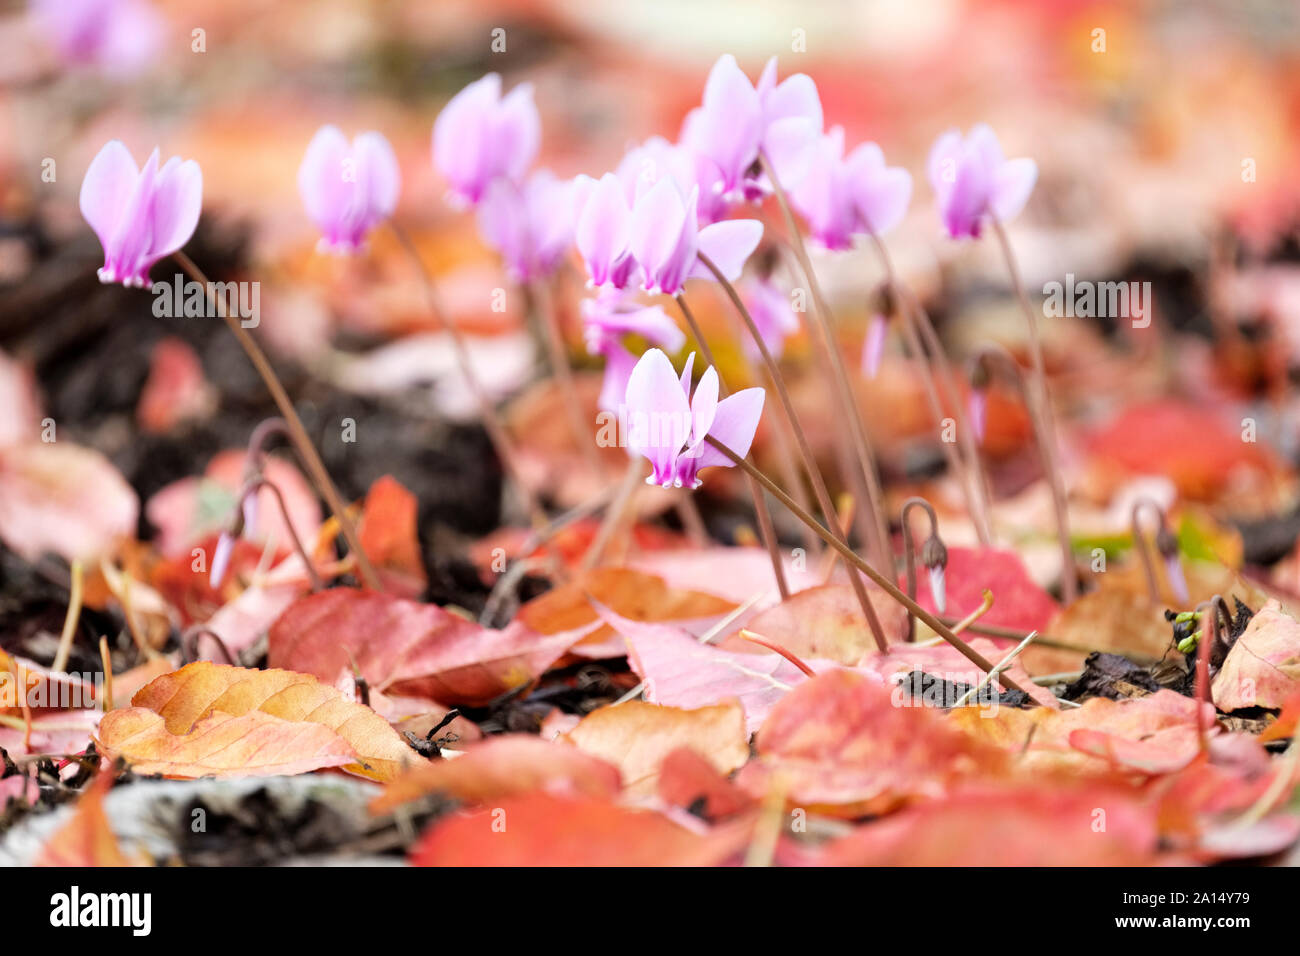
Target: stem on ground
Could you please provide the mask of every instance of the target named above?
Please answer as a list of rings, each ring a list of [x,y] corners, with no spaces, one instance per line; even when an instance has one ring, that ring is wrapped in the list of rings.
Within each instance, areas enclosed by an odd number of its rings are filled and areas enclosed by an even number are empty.
[[[237,318],[228,312],[220,298],[212,296],[210,281],[198,266],[181,250],[171,254],[184,272],[193,280],[202,285],[208,298],[248,356],[266,385],[286,424],[291,441],[308,470],[310,477],[332,513],[357,563],[357,569],[366,588],[375,591],[381,591],[380,582],[368,558],[361,548],[359,538],[342,499],[309,437],[287,393],[263,351]]]

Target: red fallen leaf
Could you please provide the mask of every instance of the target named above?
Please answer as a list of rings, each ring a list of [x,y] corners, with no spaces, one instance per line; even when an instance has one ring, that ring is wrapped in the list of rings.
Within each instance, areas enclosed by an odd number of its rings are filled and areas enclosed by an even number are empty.
[[[871,675],[836,669],[807,680],[777,703],[755,738],[756,756],[742,768],[736,782],[756,796],[766,793],[773,773],[785,774],[789,802],[807,809],[847,816],[883,812],[913,797],[941,797],[953,783],[974,772],[999,772],[1005,764],[1005,754],[950,727],[932,709],[905,705],[899,689],[892,689]]]
[[[203,622],[204,626],[219,636],[230,654],[237,655],[257,642],[284,612],[310,590],[310,584],[301,570],[301,561],[295,556],[289,556],[265,578],[242,591],[234,599],[227,602]],[[224,655],[206,635],[200,635],[197,644],[200,659],[224,661]]]
[[[817,861],[825,865],[878,866],[1115,866],[1148,865],[1157,862],[1158,834],[1154,810],[1122,791],[1114,788],[1058,789],[1037,784],[1011,789],[980,787],[965,788],[941,800],[907,808],[883,820],[858,827],[855,832],[830,844]]]
[[[1013,551],[989,548],[970,548],[949,546],[944,588],[947,595],[946,615],[961,619],[983,605],[983,591],[990,590],[994,596],[994,605],[980,619],[980,624],[1010,628],[1022,631],[1045,630],[1060,608],[1059,604],[1033,581],[1020,557]],[[917,603],[932,613],[938,613],[930,588],[929,575],[922,572],[917,575]],[[900,576],[900,587],[906,579]]]
[[[136,419],[143,431],[159,434],[167,432],[182,420],[203,417],[215,406],[214,393],[204,377],[202,365],[197,354],[185,341],[175,337],[164,337],[155,345],[151,354],[149,374],[142,391],[136,411]]]
[[[537,792],[503,801],[496,807],[469,814],[444,817],[432,825],[411,850],[411,863],[421,866],[697,866],[719,865],[737,854],[749,839],[749,826],[725,825],[702,833],[689,830],[656,812],[629,808],[598,799],[565,797]]]
[[[818,658],[854,666],[877,646],[852,587],[847,584],[832,584],[809,588],[754,616],[745,626],[757,635],[776,643],[803,659]],[[874,584],[866,582],[868,597],[889,643],[901,640],[906,632],[907,615],[905,609]],[[734,635],[723,642],[723,647],[738,648],[745,646],[744,640]]]
[[[470,546],[468,555],[487,584],[493,582],[504,568],[507,562],[550,554],[556,556],[564,566],[576,571],[599,531],[603,520],[596,518],[587,518],[575,522],[556,533],[544,547],[538,546],[524,554],[524,548],[533,534],[530,528],[500,528]],[[676,552],[687,540],[684,535],[655,525],[638,523],[631,530],[632,543],[638,553],[654,552],[667,549]]]
[[[1255,615],[1229,651],[1211,686],[1212,698],[1219,709],[1226,712],[1254,707],[1270,709],[1281,708],[1286,701],[1300,691],[1300,622],[1285,612],[1276,600],[1269,600]]]
[[[123,853],[109,822],[103,806],[103,799],[113,784],[111,773],[100,772],[78,800],[71,819],[56,831],[41,849],[34,862],[35,867],[117,867],[145,865]]]
[[[669,805],[698,812],[711,823],[752,809],[757,804],[753,797],[719,772],[708,760],[691,747],[684,746],[671,751],[661,763],[658,782],[658,795]]]
[[[194,541],[227,528],[236,506],[236,497],[243,484],[246,449],[221,451],[211,459],[202,477],[186,477],[163,487],[146,502],[145,513],[151,525],[158,529],[153,543],[164,556],[191,555]],[[316,539],[321,522],[320,504],[296,466],[276,456],[268,456],[263,474],[282,493],[293,528],[309,550]],[[258,526],[245,532],[252,541],[265,542],[273,534],[279,555],[288,554],[293,547],[278,504],[271,489],[263,488],[258,493]]]
[[[54,553],[68,560],[93,561],[113,551],[122,540],[135,536],[140,504],[135,492],[106,457],[96,451],[64,441],[31,443],[0,448],[0,540],[30,563],[46,553]]]
[[[414,496],[395,479],[385,475],[372,484],[365,500],[359,530],[361,548],[373,564],[385,591],[404,597],[415,598],[422,594],[427,584],[427,577],[422,561],[417,532],[417,502]]]
[[[796,666],[775,653],[748,653],[726,650],[705,644],[680,629],[668,625],[634,622],[601,608],[602,617],[617,629],[627,643],[629,667],[646,683],[644,697],[647,701],[674,707],[691,708],[713,705],[730,698],[738,699],[744,709],[747,733],[751,733],[761,725],[774,705],[790,690],[808,679]],[[816,671],[839,666],[832,661],[812,660],[807,663]]]
[[[1113,420],[1090,436],[1087,442],[1093,466],[1135,474],[1159,474],[1167,476],[1176,484],[1182,496],[1197,499],[1211,499],[1224,486],[1235,469],[1242,468],[1271,474],[1281,469],[1277,457],[1262,444],[1242,441],[1238,427],[1224,420],[1211,409],[1171,399],[1130,405]]]
[[[987,676],[952,646],[944,642],[915,644],[902,643],[891,645],[887,654],[882,655],[873,649],[860,660],[859,669],[879,674],[888,681],[892,682],[916,670],[959,684],[975,686]],[[1004,669],[1004,673],[1026,690],[1032,699],[1048,710],[1060,709],[1059,703],[1049,689],[1035,685],[1018,658]],[[968,641],[969,646],[995,665],[1003,659],[1010,650],[1006,647],[1000,647],[988,638],[978,637]]]
[[[164,558],[154,563],[149,572],[149,582],[179,614],[183,626],[207,619],[226,602],[224,595],[226,588],[238,588],[238,582],[252,573],[260,564],[264,549],[262,545],[243,538],[236,539],[230,558],[229,567],[221,591],[212,587],[208,557],[213,555],[219,536],[219,532],[213,532],[194,542],[194,550],[202,551],[202,560],[191,551]]]
[[[291,605],[270,628],[267,666],[313,674],[329,684],[352,670],[353,661],[373,689],[385,694],[429,698],[447,705],[482,706],[505,693],[533,681],[577,641],[594,629],[594,623],[549,633],[532,628],[518,619],[502,631],[484,628],[433,605],[350,588],[334,588],[304,598]]]
[[[370,803],[370,811],[375,814],[389,813],[396,807],[430,793],[444,793],[464,803],[483,804],[539,791],[560,795],[567,794],[599,799],[616,797],[621,785],[618,767],[566,744],[548,742],[532,735],[510,734],[492,737],[471,746],[454,759],[443,759],[417,765],[389,783],[384,792]]]

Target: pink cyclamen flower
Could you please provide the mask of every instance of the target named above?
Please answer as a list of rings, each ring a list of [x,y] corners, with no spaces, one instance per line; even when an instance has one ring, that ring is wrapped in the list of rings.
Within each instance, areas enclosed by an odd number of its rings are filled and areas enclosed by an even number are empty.
[[[173,157],[160,168],[158,148],[153,151],[142,170],[137,167],[128,149],[115,139],[104,146],[88,167],[80,193],[80,210],[100,240],[105,252],[105,265],[97,272],[102,282],[144,287],[150,287],[149,270],[156,261],[182,248],[196,229],[202,206],[202,174],[197,162]]]
[[[680,136],[682,143],[710,160],[717,169],[715,189],[725,196],[739,191],[750,200],[761,194],[752,181],[760,149],[767,153],[785,186],[802,179],[805,148],[822,132],[822,108],[813,80],[800,73],[777,85],[775,57],[769,61],[755,87],[729,54],[720,57],[711,70],[705,88],[702,106],[688,114]]]
[[[606,411],[616,411],[625,399],[627,383],[637,359],[622,342],[623,337],[630,334],[638,335],[652,344],[672,352],[680,351],[686,340],[685,335],[659,305],[645,306],[626,293],[613,289],[606,289],[595,297],[584,300],[581,305],[587,351],[591,354],[603,356],[605,360],[605,376],[597,406]]]
[[[164,30],[164,20],[153,7],[139,0],[32,0],[31,9],[35,24],[47,37],[58,54],[66,63],[97,67],[111,74],[129,74],[147,65],[160,48]]]
[[[902,168],[886,166],[882,150],[874,143],[863,143],[845,158],[843,128],[835,127],[822,137],[811,151],[808,175],[790,191],[791,202],[807,221],[812,236],[829,249],[845,249],[851,247],[853,235],[865,234],[884,235],[901,221],[911,197],[912,183],[910,174]]]
[[[223,530],[220,534],[214,549],[210,573],[210,586],[215,589],[220,586],[226,575],[236,542],[235,537],[228,531]]]
[[[578,195],[575,201],[580,210],[575,227],[575,242],[589,274],[589,284],[596,288],[611,286],[620,289],[627,288],[636,278],[636,263],[628,249],[631,210],[623,185],[615,174],[607,173],[598,182],[579,176],[575,189]]]
[[[480,202],[477,216],[480,235],[486,243],[500,253],[512,278],[523,283],[550,274],[559,266],[574,237],[574,208],[575,181],[558,179],[547,170],[537,170],[521,185],[504,178],[495,180],[489,185]]]
[[[952,238],[979,238],[984,218],[991,215],[1003,222],[1014,218],[1025,205],[1037,179],[1037,164],[1029,157],[1006,160],[992,128],[984,124],[977,124],[964,139],[958,129],[950,130],[941,135],[932,148],[928,162],[928,174],[936,194],[943,223]]]
[[[503,177],[519,183],[533,161],[540,145],[540,119],[534,102],[532,84],[520,84],[505,96],[501,96],[501,76],[491,73],[468,85],[449,101],[436,119],[433,132],[434,163],[437,169],[451,184],[453,196],[468,204],[478,204],[492,180]]]
[[[687,278],[713,278],[713,274],[698,258],[704,254],[730,282],[738,278],[746,261],[761,239],[763,228],[758,220],[725,220],[699,228],[696,210],[699,190],[694,187],[685,201],[673,179],[663,178],[637,198],[628,223],[628,248],[644,273],[644,290],[676,296]]]
[[[704,440],[711,436],[742,457],[748,454],[761,415],[765,394],[762,388],[745,389],[719,401],[719,379],[714,367],[706,370],[692,396],[690,388],[693,353],[679,378],[667,356],[658,349],[648,349],[633,369],[626,389],[626,410],[628,422],[628,448],[650,460],[653,470],[646,483],[670,487],[699,487],[698,471],[711,466],[731,467],[733,463]]]
[[[869,325],[867,335],[864,341],[862,360],[862,372],[867,379],[874,379],[878,372],[888,331],[888,320],[884,315],[877,313],[873,317]]]
[[[350,253],[360,248],[370,230],[390,217],[395,209],[400,189],[400,172],[394,152],[386,139],[376,131],[359,134],[350,144],[338,127],[326,124],[315,134],[307,149],[298,174],[299,191],[308,213],[322,233],[321,249]]]
[[[786,339],[798,330],[799,322],[791,303],[790,296],[768,278],[755,278],[745,282],[738,290],[742,300],[749,312],[769,353],[775,358],[779,358],[783,352]],[[757,347],[750,337],[746,336],[741,341],[746,351],[755,360],[760,358]]]
[[[697,219],[702,226],[724,219],[730,207],[720,188],[720,176],[717,166],[707,157],[681,144],[674,144],[661,137],[652,137],[642,144],[628,151],[620,162],[615,174],[623,185],[629,206],[643,193],[663,178],[672,178],[682,195],[688,195],[693,187],[698,187]]]

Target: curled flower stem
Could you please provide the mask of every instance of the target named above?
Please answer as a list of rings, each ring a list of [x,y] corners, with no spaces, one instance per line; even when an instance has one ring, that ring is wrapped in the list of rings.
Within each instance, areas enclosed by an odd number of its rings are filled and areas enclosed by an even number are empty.
[[[291,441],[305,465],[313,482],[332,513],[357,563],[358,570],[364,584],[370,590],[381,591],[379,580],[367,556],[362,551],[355,527],[346,514],[346,506],[311,441],[286,391],[262,350],[237,317],[228,312],[222,299],[211,295],[209,279],[183,251],[171,254],[184,272],[192,279],[202,285],[212,303],[252,362],[284,418]]]
[[[1141,511],[1145,507],[1155,515],[1157,522],[1155,541],[1157,550],[1163,551],[1166,542],[1172,539],[1175,559],[1177,555],[1177,544],[1170,531],[1164,511],[1156,501],[1147,495],[1135,500],[1131,514],[1131,526],[1135,549],[1138,553],[1143,565],[1148,587],[1148,594],[1152,605],[1158,605],[1162,603],[1159,585],[1152,554],[1141,528]],[[1176,604],[1187,601],[1186,595],[1174,594]],[[1177,590],[1171,581],[1171,591]]]
[[[905,501],[901,509],[901,523],[906,573],[907,593],[909,597],[915,599],[917,592],[917,583],[915,545],[913,541],[908,520],[910,511],[917,507],[922,508],[929,518],[930,530],[930,537],[938,539],[938,525],[937,516],[932,505],[924,498],[914,495]],[[915,642],[916,619],[914,615],[909,615],[909,642]]]
[[[182,664],[186,664],[199,660],[198,640],[202,637],[206,637],[214,641],[229,666],[240,666],[238,659],[230,650],[222,638],[214,631],[206,627],[198,626],[190,628],[183,632],[180,639]]]
[[[247,496],[254,494],[265,488],[271,491],[277,503],[283,521],[295,550],[303,564],[310,581],[312,591],[316,592],[322,589],[323,583],[293,524],[282,493],[275,483],[264,477],[257,477],[245,483],[238,500],[241,504]],[[242,531],[242,509],[236,514],[237,534]]]
[[[950,469],[962,487],[979,542],[984,548],[993,544],[989,499],[972,428],[968,424],[951,367],[929,316],[914,294],[900,282],[887,248],[879,236],[871,232],[870,237],[885,275],[885,281],[903,315],[902,328],[910,350],[915,353],[921,366],[923,382],[932,413],[942,423],[945,400],[955,421],[960,454],[947,442],[941,442]],[[937,391],[941,389],[944,393],[942,401]]]
[[[74,558],[70,567],[70,593],[67,613],[54,660],[51,669],[56,672],[65,670],[81,612],[83,588],[83,568],[80,560]]]
[[[884,567],[892,566],[893,558],[889,545],[888,527],[883,510],[883,492],[872,447],[867,435],[832,327],[831,314],[784,189],[766,154],[760,150],[758,158],[762,169],[771,184],[786,224],[793,250],[808,283],[815,308],[808,311],[815,315],[817,328],[827,357],[841,415],[846,419],[864,486],[864,516],[870,519],[875,530],[877,560]]]
[[[1078,596],[1077,574],[1068,524],[1068,506],[1051,451],[1052,440],[1048,424],[1044,416],[1044,406],[1035,399],[1019,365],[1005,349],[998,345],[988,344],[976,351],[971,359],[973,367],[982,363],[985,370],[996,365],[1021,393],[1030,417],[1044,472],[1051,490],[1056,528],[1062,560],[1062,589],[1066,604],[1072,603]]]
[[[527,295],[548,351],[550,364],[559,384],[562,397],[579,450],[588,468],[598,475],[604,473],[583,413],[557,312],[549,289],[543,279],[526,285]]]
[[[735,464],[756,478],[762,486],[798,519],[808,525],[848,562],[864,574],[906,609],[915,615],[966,658],[985,672],[992,670],[994,665],[972,648],[939,619],[910,598],[888,578],[859,556],[837,536],[823,528],[812,515],[805,511],[764,474],[729,448],[710,436],[706,436],[706,441]],[[1001,673],[997,679],[1008,689],[1024,691],[1011,677]]]
[[[847,537],[801,425],[779,369],[747,308],[732,285],[708,257],[700,252],[699,259],[721,285],[744,322],[761,356],[773,388],[776,392],[792,428],[806,472],[812,484],[819,508],[828,528],[847,547]],[[885,653],[887,641],[877,615],[862,581],[850,568],[848,576],[879,649]]]
[[[451,343],[453,354],[460,374],[470,391],[478,408],[485,432],[535,529],[546,525],[546,518],[530,488],[523,480],[517,452],[510,439],[508,431],[473,368],[465,341],[458,328],[442,308],[432,276],[408,232],[390,219],[390,228],[418,273],[423,287],[428,310]]]
[[[790,594],[773,522],[762,489],[752,476],[747,476],[761,538],[767,550],[782,601],[787,600]],[[717,369],[716,360],[693,313],[683,295],[679,293],[676,300],[688,326],[706,362]],[[725,397],[726,387],[719,375],[719,396]]]
[[[1007,265],[1014,291],[1026,321],[1034,370],[1034,388],[1027,391],[1031,411],[1036,407],[1039,421],[1044,460],[1057,514],[1058,531],[1063,539],[1063,549],[1071,556],[1063,572],[1063,594],[1067,605],[1078,596],[1077,574],[1069,547],[1068,505],[1062,476],[1056,461],[1056,439],[1054,423],[1047,383],[1043,350],[1036,317],[1025,293],[1018,265],[1004,227],[997,217],[992,216],[992,224]]]
[[[1213,720],[1208,722],[1202,719],[1203,704],[1211,702],[1212,695],[1210,686],[1209,667],[1213,645],[1220,640],[1220,615],[1231,623],[1232,615],[1221,595],[1217,593],[1207,601],[1199,603],[1195,610],[1201,617],[1202,633],[1198,648],[1195,667],[1195,714],[1199,743],[1202,754],[1208,749],[1207,730],[1213,726]]]

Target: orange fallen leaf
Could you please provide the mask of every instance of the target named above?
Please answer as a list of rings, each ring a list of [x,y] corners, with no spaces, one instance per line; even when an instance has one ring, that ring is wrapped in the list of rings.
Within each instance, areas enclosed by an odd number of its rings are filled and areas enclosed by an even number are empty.
[[[670,707],[635,701],[603,707],[592,712],[562,738],[586,752],[610,762],[619,768],[627,791],[638,796],[655,793],[662,762],[669,754],[681,746],[690,746],[707,759],[719,772],[728,773],[744,764],[749,755],[743,708],[737,700],[731,699],[720,704],[692,709]]]
[[[134,695],[131,708],[112,711],[102,719],[98,737],[106,755],[124,757],[137,772],[179,777],[303,772],[325,766],[341,766],[353,773],[386,782],[419,759],[385,719],[310,675],[281,670],[256,670],[198,662],[154,680]]]
[[[385,590],[403,597],[415,598],[422,594],[427,584],[427,576],[422,562],[417,532],[417,518],[418,504],[414,495],[392,477],[386,475],[374,482],[367,493],[358,532],[362,549],[379,574]]]
[[[856,664],[877,647],[852,587],[847,584],[832,584],[802,590],[783,602],[756,615],[745,625],[749,630],[780,645],[803,659],[820,658],[848,665]],[[907,613],[898,603],[873,584],[866,582],[867,594],[889,642],[901,640],[905,634]],[[724,647],[740,650],[746,643],[733,636],[723,643]]]
[[[44,844],[34,862],[35,866],[54,867],[119,867],[145,865],[122,852],[103,807],[104,797],[112,786],[113,778],[112,773],[100,771],[78,800],[71,819],[57,830]]]
[[[610,627],[601,622],[591,599],[627,619],[642,622],[672,622],[689,630],[692,623],[711,622],[733,610],[734,603],[707,593],[671,588],[659,577],[619,567],[610,567],[595,570],[524,604],[517,615],[517,620],[546,634],[586,626],[597,628],[574,648],[575,653],[589,652],[598,656],[617,656],[623,652],[623,644]]]

